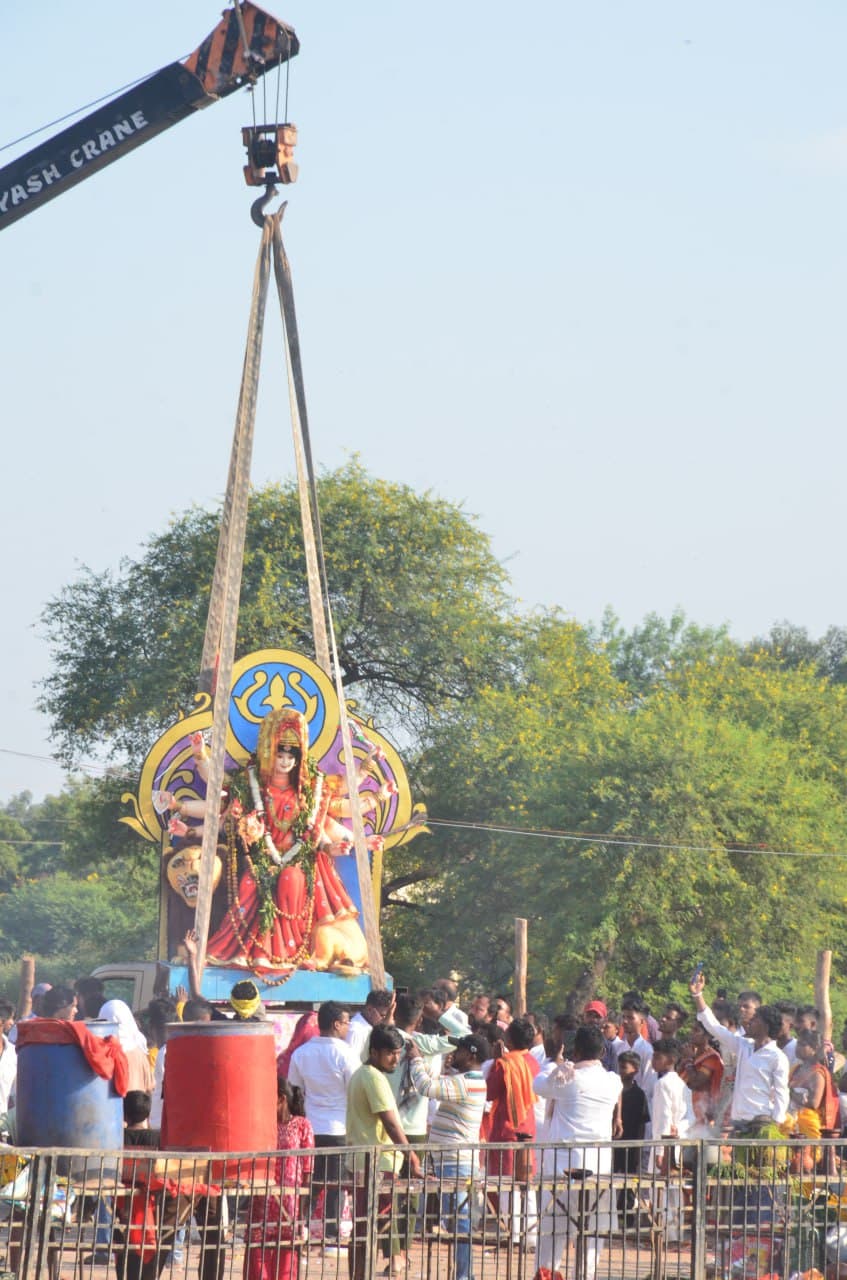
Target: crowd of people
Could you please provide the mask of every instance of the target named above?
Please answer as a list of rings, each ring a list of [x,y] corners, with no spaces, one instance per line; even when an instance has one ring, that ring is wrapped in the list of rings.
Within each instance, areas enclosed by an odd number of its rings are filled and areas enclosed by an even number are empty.
[[[349,1244],[351,1279],[364,1277],[368,1187],[356,1170],[385,1173],[379,1199],[380,1242],[387,1274],[405,1275],[411,1240],[421,1230],[437,1235],[448,1221],[455,1247],[456,1280],[471,1280],[473,1185],[481,1180],[494,1192],[505,1243],[535,1251],[539,1275],[556,1275],[567,1240],[568,1198],[549,1189],[586,1166],[596,1173],[670,1172],[675,1138],[798,1134],[810,1141],[805,1158],[822,1160],[827,1149],[813,1146],[822,1135],[841,1133],[845,1117],[836,1077],[845,1060],[821,1035],[819,1012],[808,1004],[764,1003],[758,992],[744,989],[731,1001],[723,991],[707,1004],[704,975],[697,971],[690,980],[691,1007],[670,1000],[653,1015],[638,990],[622,994],[615,1009],[597,997],[576,1014],[513,1016],[507,996],[474,995],[462,1010],[455,983],[443,978],[415,994],[372,990],[358,1013],[330,1000],[301,1016],[277,1061],[277,1181],[283,1192],[252,1196],[246,1215],[244,1280],[296,1280],[300,1246],[317,1216],[325,1250]],[[108,1000],[96,979],[83,979],[73,987],[41,985],[33,991],[33,1017],[112,1020],[128,1062],[127,1146],[156,1146],[165,1079],[167,1023],[229,1017],[251,1020],[267,1017],[256,987],[248,978],[233,989],[229,1011],[215,1008],[194,991],[154,1000],[137,1020],[121,1000]],[[12,1004],[0,1001],[0,1104],[7,1132],[14,1141],[15,1030]],[[595,1272],[602,1237],[616,1213],[625,1218],[632,1205],[608,1194],[596,1204],[585,1266],[588,1280]],[[142,1249],[128,1271],[131,1280],[155,1280],[168,1256],[160,1250],[146,1259]],[[221,1231],[203,1264],[202,1280],[222,1280]],[[438,1179],[438,1196],[415,1193],[413,1181],[426,1173]],[[406,1190],[399,1196],[390,1190],[393,1177]],[[180,1246],[175,1217],[173,1249]],[[630,1145],[653,1138],[653,1147]]]

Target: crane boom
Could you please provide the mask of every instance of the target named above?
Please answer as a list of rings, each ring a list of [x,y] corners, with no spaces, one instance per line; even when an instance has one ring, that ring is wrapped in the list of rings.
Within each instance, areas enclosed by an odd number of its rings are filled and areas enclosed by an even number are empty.
[[[294,30],[247,0],[235,8],[226,11],[220,23],[186,60],[168,65],[65,130],[0,169],[0,229],[8,226],[161,132],[297,54],[300,46]]]

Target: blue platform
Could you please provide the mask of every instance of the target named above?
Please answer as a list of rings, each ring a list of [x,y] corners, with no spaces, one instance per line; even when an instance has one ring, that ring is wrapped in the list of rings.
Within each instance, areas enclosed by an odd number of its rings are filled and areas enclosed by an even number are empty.
[[[212,1002],[227,1002],[234,983],[250,978],[255,982],[263,1001],[268,1004],[317,1005],[332,999],[344,1005],[363,1005],[373,985],[370,975],[346,976],[329,972],[315,972],[299,968],[283,984],[275,985],[273,974],[268,982],[246,970],[207,965],[203,973],[202,995]],[[188,969],[172,963],[170,967],[170,991],[181,985],[189,989]],[[385,987],[393,990],[393,978],[386,974]]]

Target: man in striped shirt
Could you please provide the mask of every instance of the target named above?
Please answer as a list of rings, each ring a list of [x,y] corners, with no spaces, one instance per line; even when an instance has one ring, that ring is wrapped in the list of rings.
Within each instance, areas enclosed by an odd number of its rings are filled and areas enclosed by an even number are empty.
[[[439,1105],[430,1129],[430,1162],[443,1187],[441,1213],[453,1215],[453,1232],[455,1240],[456,1280],[471,1280],[471,1183],[476,1170],[476,1146],[486,1102],[486,1083],[480,1068],[487,1055],[487,1044],[481,1036],[467,1035],[458,1041],[452,1056],[452,1073],[433,1078],[427,1070],[419,1050],[413,1041],[406,1044],[413,1086],[424,1096],[436,1099]]]

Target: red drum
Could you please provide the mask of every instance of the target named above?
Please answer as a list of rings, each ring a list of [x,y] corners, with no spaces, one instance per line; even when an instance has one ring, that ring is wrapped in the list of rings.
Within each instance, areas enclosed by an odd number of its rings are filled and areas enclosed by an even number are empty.
[[[273,1028],[268,1022],[214,1021],[168,1025],[161,1137],[161,1149],[206,1152],[267,1152],[275,1150],[277,1134],[276,1104],[276,1048]],[[250,1176],[256,1162],[214,1162],[212,1178]]]

